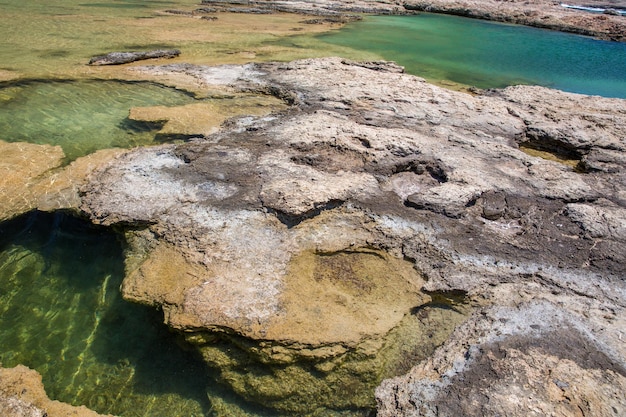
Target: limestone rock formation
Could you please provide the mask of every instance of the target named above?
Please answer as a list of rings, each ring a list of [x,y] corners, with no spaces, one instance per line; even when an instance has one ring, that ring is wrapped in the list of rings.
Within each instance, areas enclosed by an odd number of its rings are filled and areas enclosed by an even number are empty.
[[[81,192],[82,210],[98,223],[128,227],[127,275],[122,290],[126,299],[162,308],[167,324],[182,332],[220,374],[220,381],[247,399],[290,413],[310,413],[319,408],[373,408],[372,388],[383,378],[404,373],[417,364],[408,377],[386,381],[378,391],[378,408],[387,415],[416,415],[422,410],[432,410],[446,398],[460,398],[448,409],[475,414],[494,412],[527,415],[533,407],[550,413],[584,402],[592,410],[619,410],[623,403],[615,390],[624,384],[623,312],[626,304],[624,234],[626,218],[626,180],[624,168],[626,101],[570,94],[537,87],[514,87],[473,95],[441,89],[386,63],[357,63],[331,58],[291,62],[210,68],[187,65],[147,67],[140,70],[185,78],[207,87],[267,93],[286,100],[291,107],[268,116],[233,118],[217,133],[190,142],[133,150],[92,175]],[[482,385],[463,386],[463,378],[479,378],[484,369],[497,369],[522,396],[545,391],[536,401],[520,401],[516,409],[490,375]],[[582,382],[570,405],[554,403],[579,377]],[[455,324],[466,322],[451,335]]]
[[[414,368],[408,375],[385,381],[376,391],[379,402],[378,416],[385,417],[399,416],[518,415],[534,416],[557,415],[619,416],[626,412],[626,401],[623,394],[626,387],[626,370],[623,365],[623,352],[612,350],[598,335],[598,328],[589,328],[589,320],[568,312],[545,299],[531,300],[515,306],[492,306],[479,311],[455,331],[452,337],[427,361]],[[594,313],[607,314],[605,307],[581,298],[577,299]],[[609,332],[621,332],[625,325],[622,318],[612,316]]]

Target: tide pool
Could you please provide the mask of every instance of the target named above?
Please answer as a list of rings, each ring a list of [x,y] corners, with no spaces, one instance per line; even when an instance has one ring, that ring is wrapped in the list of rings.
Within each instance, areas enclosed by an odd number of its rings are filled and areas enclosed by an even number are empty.
[[[9,142],[27,142],[61,146],[70,161],[101,149],[118,147],[125,148],[152,144],[155,136],[156,124],[152,124],[132,121],[128,117],[131,108],[136,107],[160,105],[165,106],[177,106],[195,102],[193,96],[179,90],[145,82],[93,81],[36,81],[12,83],[0,89],[0,139]]]
[[[352,23],[338,31],[318,36],[317,40],[333,47],[340,46],[358,51],[367,51],[387,60],[392,60],[405,67],[408,72],[434,81],[449,80],[457,83],[484,88],[497,88],[518,84],[540,85],[570,92],[609,97],[626,98],[626,44],[622,43],[603,41],[581,36],[521,26],[496,23],[452,16],[425,14],[414,16],[387,16],[367,17],[363,21]]]
[[[208,415],[211,405],[206,395],[208,379],[206,368],[194,352],[182,349],[174,336],[162,322],[162,314],[150,308],[126,302],[121,298],[119,287],[124,275],[122,244],[114,233],[63,213],[48,213],[34,212],[0,224],[0,362],[4,368],[23,364],[40,372],[49,397],[76,405],[85,405],[101,413],[109,413],[125,417],[154,416],[179,416],[198,417]]]

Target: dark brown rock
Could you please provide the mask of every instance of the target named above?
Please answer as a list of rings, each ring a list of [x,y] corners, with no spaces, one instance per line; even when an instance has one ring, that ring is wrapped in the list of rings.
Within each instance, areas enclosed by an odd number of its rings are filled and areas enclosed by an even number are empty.
[[[161,58],[173,58],[180,55],[180,50],[174,49],[170,49],[168,50],[156,50],[145,52],[113,52],[91,58],[88,65],[100,66],[98,65],[119,65],[133,62],[143,60]]]

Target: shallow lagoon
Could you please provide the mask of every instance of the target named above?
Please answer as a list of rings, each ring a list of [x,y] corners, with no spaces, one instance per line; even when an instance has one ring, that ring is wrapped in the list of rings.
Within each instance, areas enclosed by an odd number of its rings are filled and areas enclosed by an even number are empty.
[[[408,72],[436,81],[452,81],[456,83],[484,88],[499,88],[517,84],[535,84],[572,92],[610,97],[626,98],[626,44],[598,40],[587,37],[521,26],[504,24],[452,16],[438,15],[424,13],[417,16],[382,16],[367,18],[349,25],[342,30],[318,36],[318,40],[326,43],[377,54],[384,59],[393,60],[406,67]]]

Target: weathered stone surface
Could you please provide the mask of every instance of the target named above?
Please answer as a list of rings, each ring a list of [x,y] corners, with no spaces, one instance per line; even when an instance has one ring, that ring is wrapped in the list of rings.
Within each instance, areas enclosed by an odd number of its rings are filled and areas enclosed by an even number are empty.
[[[604,410],[596,401],[620,407],[610,383],[621,385],[625,359],[619,327],[626,303],[624,236],[625,179],[623,159],[626,104],[623,100],[581,96],[535,87],[513,87],[476,96],[440,89],[385,63],[361,64],[330,58],[283,63],[207,68],[188,65],[143,68],[139,71],[189,76],[205,87],[269,93],[293,103],[290,109],[266,117],[233,119],[213,135],[186,143],[133,150],[94,175],[82,190],[82,209],[97,223],[131,225],[124,295],[127,299],[162,307],[167,324],[186,333],[188,342],[197,345],[207,363],[219,370],[222,380],[244,397],[288,412],[306,413],[317,407],[370,407],[373,399],[364,394],[382,376],[403,372],[431,354],[433,348],[447,338],[452,329],[442,324],[463,320],[466,303],[482,305],[483,312],[498,317],[484,321],[477,312],[435,356],[419,365],[437,381],[439,371],[433,359],[442,354],[452,367],[458,356],[468,363],[463,367],[501,367],[514,388],[517,376],[535,381],[519,392],[553,391],[546,369],[559,369],[559,380],[608,381],[575,398]],[[394,415],[413,415],[421,397],[426,410],[448,390],[429,397],[407,380],[393,380],[378,392],[379,408],[393,415],[394,392],[408,393]],[[457,409],[468,413],[497,412],[526,416],[530,402],[513,409],[497,386],[487,384],[484,393],[494,399],[482,409],[458,401]],[[612,364],[610,370],[567,353],[560,342],[565,324],[575,327],[568,340],[581,351]],[[564,152],[581,160],[581,169],[522,152],[520,144],[557,154]],[[464,295],[455,319],[444,316],[427,323],[428,309],[451,305],[449,295]],[[596,162],[610,159],[611,169],[586,169],[584,162],[591,154]],[[431,346],[418,354],[388,350],[400,340],[409,349]],[[554,397],[543,397],[540,410],[561,410]],[[494,353],[490,356],[464,355],[469,345]],[[349,374],[357,382],[351,395],[342,394]],[[436,328],[446,328],[430,346],[424,338]],[[547,324],[536,333],[534,317],[543,317]],[[504,323],[520,323],[502,336]],[[467,336],[479,326],[487,336]],[[461,356],[443,354],[457,345]],[[512,360],[497,356],[510,351]]]
[[[622,394],[626,385],[626,371],[623,360],[623,349],[617,353],[606,343],[607,339],[614,343],[620,340],[610,332],[619,332],[624,320],[611,314],[609,306],[596,306],[580,298],[595,313],[610,314],[613,319],[608,330],[591,327],[589,322],[598,322],[597,318],[590,320],[571,312],[564,313],[563,308],[545,300],[532,300],[513,306],[489,307],[478,312],[455,331],[450,340],[435,352],[434,356],[413,369],[408,375],[385,381],[376,391],[379,402],[378,415],[382,417],[401,416],[512,415],[575,415],[605,416],[622,415],[626,410],[626,400]]]
[[[177,49],[171,49],[167,50],[156,50],[145,52],[113,52],[91,58],[88,64],[97,66],[104,65],[119,65],[133,62],[143,60],[159,58],[173,58],[179,56],[181,52]]]
[[[77,407],[49,399],[45,392],[41,377],[37,372],[21,365],[11,368],[0,368],[0,414],[4,417],[66,417],[70,416],[81,417],[98,417],[103,416],[92,411],[83,406]]]

